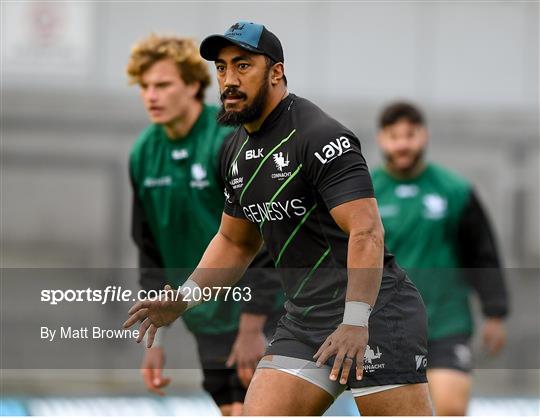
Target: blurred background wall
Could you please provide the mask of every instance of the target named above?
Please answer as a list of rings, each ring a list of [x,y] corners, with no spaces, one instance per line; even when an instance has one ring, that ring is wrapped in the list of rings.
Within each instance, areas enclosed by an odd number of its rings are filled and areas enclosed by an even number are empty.
[[[280,37],[284,47],[286,72],[291,92],[309,98],[352,129],[362,141],[368,164],[373,167],[381,161],[374,142],[376,117],[382,105],[399,97],[420,103],[427,115],[432,140],[428,157],[461,173],[474,182],[493,220],[507,267],[539,267],[540,244],[539,133],[539,5],[535,2],[357,2],[177,2],[38,2],[1,3],[2,62],[1,67],[1,261],[3,267],[135,267],[135,250],[129,236],[130,192],[127,171],[127,156],[132,143],[147,121],[136,87],[128,87],[124,71],[132,43],[151,32],[189,35],[200,40],[210,33],[221,33],[237,20],[260,21]],[[515,292],[538,292],[538,277],[533,275],[522,283],[509,284]],[[206,95],[212,103],[218,100],[215,82]]]

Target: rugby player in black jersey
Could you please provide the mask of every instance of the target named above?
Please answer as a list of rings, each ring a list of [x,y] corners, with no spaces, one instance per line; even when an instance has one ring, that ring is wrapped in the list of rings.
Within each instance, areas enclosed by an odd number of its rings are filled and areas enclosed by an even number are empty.
[[[221,123],[238,126],[223,154],[222,162],[226,201],[220,229],[206,250],[196,270],[179,291],[165,300],[137,302],[129,311],[130,317],[123,326],[128,327],[141,320],[140,340],[147,331],[149,346],[158,328],[172,322],[199,301],[185,296],[197,287],[230,286],[238,280],[264,241],[282,275],[282,280],[287,299],[286,311],[249,387],[244,412],[248,415],[321,415],[344,389],[350,388],[362,415],[432,415],[432,409],[426,382],[426,318],[425,309],[417,290],[384,247],[382,227],[367,166],[360,150],[360,143],[353,133],[307,100],[288,93],[281,42],[261,24],[238,22],[221,35],[208,36],[201,44],[201,56],[215,62],[223,107],[218,118]]]

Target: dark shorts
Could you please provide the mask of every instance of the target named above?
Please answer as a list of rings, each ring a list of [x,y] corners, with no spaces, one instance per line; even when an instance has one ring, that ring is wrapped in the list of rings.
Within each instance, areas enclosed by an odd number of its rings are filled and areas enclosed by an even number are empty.
[[[470,373],[472,369],[472,354],[470,344],[471,335],[456,335],[428,341],[428,369],[451,369],[461,371],[466,373]]]
[[[232,332],[213,335],[207,334],[194,334],[197,343],[199,358],[201,363],[203,375],[203,387],[211,396],[218,406],[244,401],[246,390],[241,383],[238,377],[236,368],[230,368],[225,365],[237,335],[236,331]],[[273,315],[268,318],[264,331],[268,339],[275,331],[277,320],[276,315]]]
[[[218,406],[226,405],[236,402],[243,402],[246,393],[246,389],[242,385],[237,376],[236,368],[229,368],[225,364],[230,353],[237,334],[236,331],[231,333],[226,333],[214,335],[204,334],[194,334],[197,342],[198,351],[202,369],[203,377],[203,389],[208,392]]]
[[[391,289],[386,289],[384,297],[378,299],[369,322],[369,339],[364,358],[364,378],[357,382],[354,372],[349,375],[348,385],[351,389],[385,385],[423,383],[427,382],[426,376],[427,354],[427,318],[424,304],[416,288],[411,281],[405,278],[397,281]],[[335,329],[306,328],[298,325],[284,316],[279,323],[276,333],[267,350],[266,355],[279,355],[313,361],[313,356],[326,339]],[[331,367],[335,358],[330,358],[327,364]],[[379,300],[385,301],[379,305]],[[353,363],[353,370],[357,366]]]

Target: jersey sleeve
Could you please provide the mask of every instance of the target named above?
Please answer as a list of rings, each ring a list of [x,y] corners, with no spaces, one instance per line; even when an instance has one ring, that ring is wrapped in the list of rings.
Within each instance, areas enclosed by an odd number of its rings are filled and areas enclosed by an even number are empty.
[[[166,284],[166,280],[163,268],[164,266],[158,246],[151,231],[142,203],[138,195],[134,177],[132,171],[132,164],[130,161],[130,170],[129,174],[133,197],[132,202],[131,231],[131,236],[137,247],[138,251],[139,277],[139,283],[144,290],[162,290]]]
[[[481,301],[484,315],[488,317],[505,317],[509,310],[508,294],[492,227],[475,191],[471,189],[469,200],[462,213],[458,227],[458,242],[462,265],[465,269],[465,275],[472,287],[476,290]]]
[[[366,162],[362,154],[360,142],[353,133],[338,123],[334,122],[310,129],[301,142],[302,150],[302,161],[307,177],[316,189],[329,210],[343,203],[357,199],[374,197],[373,186]]]
[[[231,150],[233,143],[233,134],[231,134],[225,141],[220,151],[220,170],[222,182],[224,189],[225,200],[224,209],[224,213],[230,216],[242,219],[246,219],[234,190],[230,183],[231,178],[230,173],[234,157]]]

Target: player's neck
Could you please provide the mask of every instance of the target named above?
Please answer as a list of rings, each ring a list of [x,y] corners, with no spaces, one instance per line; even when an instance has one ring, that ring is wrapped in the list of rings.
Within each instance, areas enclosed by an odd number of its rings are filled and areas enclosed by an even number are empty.
[[[385,167],[388,173],[393,177],[400,180],[408,180],[416,178],[425,170],[426,166],[426,162],[422,159],[417,161],[414,165],[406,169],[398,169],[394,167],[391,163],[386,163]]]
[[[258,131],[266,119],[270,114],[288,94],[288,91],[286,87],[283,88],[270,93],[269,98],[263,111],[261,117],[254,121],[243,125],[247,132],[251,134],[252,133]]]
[[[180,140],[186,137],[189,133],[198,119],[203,109],[203,105],[200,101],[196,100],[190,107],[189,105],[185,114],[180,116],[169,123],[165,124],[164,127],[167,137],[172,140]]]

